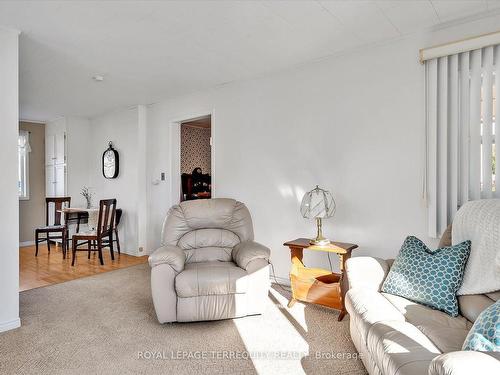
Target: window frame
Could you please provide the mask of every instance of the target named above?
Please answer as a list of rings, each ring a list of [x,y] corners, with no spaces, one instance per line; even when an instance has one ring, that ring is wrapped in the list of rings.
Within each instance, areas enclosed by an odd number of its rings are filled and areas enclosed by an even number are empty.
[[[30,185],[29,181],[30,163],[30,152],[26,152],[23,157],[23,162],[21,165],[21,154],[19,144],[18,146],[18,172],[23,174],[25,178],[18,177],[18,182],[24,183],[24,194],[22,195],[18,193],[18,197],[20,201],[25,201],[30,200]],[[19,130],[19,136],[23,135],[26,138],[28,145],[30,140],[30,135],[29,131],[23,130]]]

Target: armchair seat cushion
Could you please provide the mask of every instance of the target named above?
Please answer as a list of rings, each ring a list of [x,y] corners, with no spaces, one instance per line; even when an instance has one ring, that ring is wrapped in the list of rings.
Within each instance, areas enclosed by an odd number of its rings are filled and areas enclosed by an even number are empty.
[[[208,262],[190,263],[186,264],[184,271],[178,274],[175,280],[175,287],[178,297],[182,298],[215,295],[239,294],[246,293],[248,289],[248,275],[246,271],[240,268],[234,262],[221,262],[214,261]]]

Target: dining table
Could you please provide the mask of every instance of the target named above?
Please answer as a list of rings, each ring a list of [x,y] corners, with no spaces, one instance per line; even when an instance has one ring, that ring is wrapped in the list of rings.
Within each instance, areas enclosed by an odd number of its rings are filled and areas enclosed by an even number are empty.
[[[90,232],[96,229],[98,222],[98,218],[99,208],[96,207],[88,208],[70,207],[66,207],[57,211],[63,214],[64,222],[68,222],[70,221],[69,217],[72,215],[87,214],[88,216],[88,228]]]

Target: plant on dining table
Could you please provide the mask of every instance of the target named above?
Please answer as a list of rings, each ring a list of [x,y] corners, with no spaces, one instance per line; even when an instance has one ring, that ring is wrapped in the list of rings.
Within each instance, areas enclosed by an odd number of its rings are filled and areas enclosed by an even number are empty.
[[[86,207],[87,209],[91,208],[92,204],[92,197],[93,195],[89,188],[90,187],[84,186],[82,189],[81,194],[86,200],[87,207]]]

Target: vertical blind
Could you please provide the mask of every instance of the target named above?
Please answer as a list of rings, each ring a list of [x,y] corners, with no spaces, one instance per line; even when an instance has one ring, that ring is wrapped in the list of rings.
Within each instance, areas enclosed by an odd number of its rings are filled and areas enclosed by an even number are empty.
[[[496,183],[500,177],[500,167],[495,158],[497,151],[496,145],[500,145],[500,126],[495,120],[495,115],[500,112],[500,66],[500,45],[497,45],[425,61],[426,97],[426,157],[423,194],[428,206],[428,232],[430,237],[439,237],[450,223],[459,207],[468,201],[485,198],[500,198],[500,189]]]

